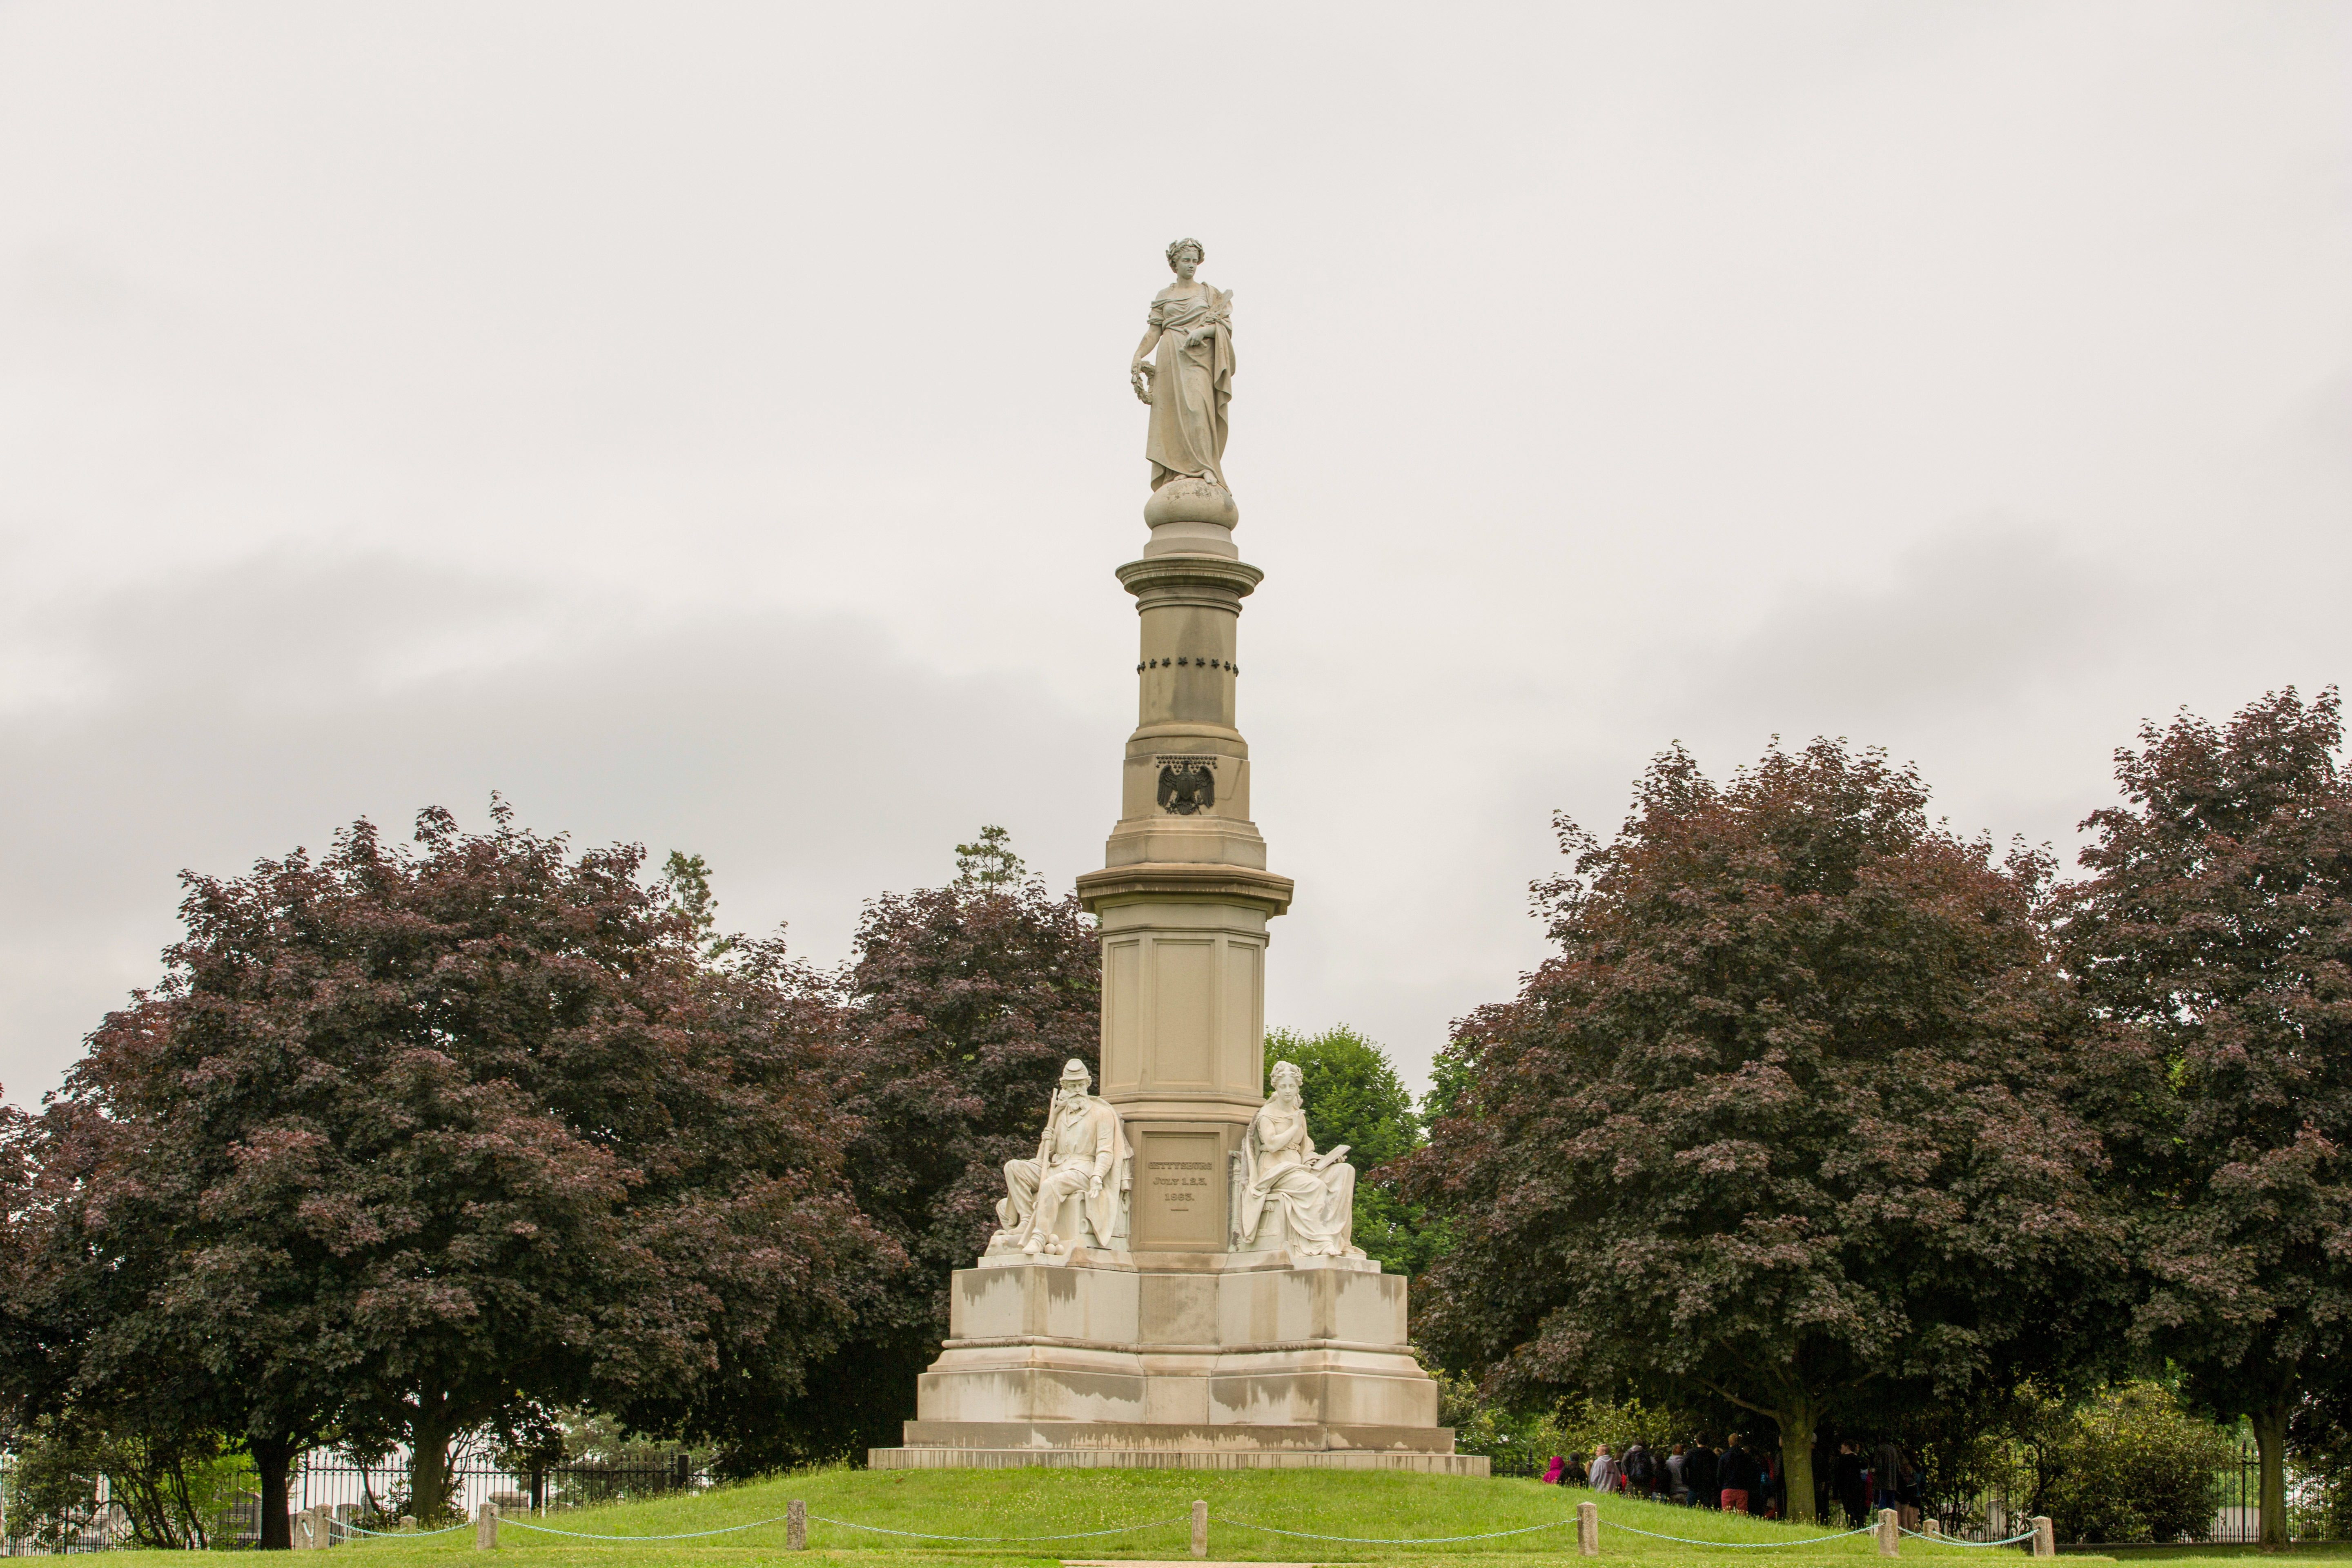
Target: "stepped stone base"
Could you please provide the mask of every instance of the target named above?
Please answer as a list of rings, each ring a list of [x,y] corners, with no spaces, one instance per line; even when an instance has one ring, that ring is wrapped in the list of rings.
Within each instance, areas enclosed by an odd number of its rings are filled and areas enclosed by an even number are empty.
[[[869,1468],[881,1469],[1088,1468],[1219,1470],[1298,1468],[1425,1473],[1483,1478],[1490,1474],[1487,1457],[1445,1453],[1391,1453],[1363,1450],[1273,1449],[1269,1450],[1102,1448],[1015,1448],[997,1449],[909,1447],[869,1449]]]
[[[873,1468],[1049,1467],[1219,1468],[1309,1468],[1486,1475],[1487,1458],[1453,1453],[1453,1430],[1436,1425],[1437,1390],[1405,1344],[1405,1281],[1360,1258],[1294,1258],[1288,1253],[1145,1253],[1079,1248],[1063,1257],[993,1258],[955,1275],[950,1340],[919,1383],[918,1418],[904,1425],[904,1447],[869,1451]]]

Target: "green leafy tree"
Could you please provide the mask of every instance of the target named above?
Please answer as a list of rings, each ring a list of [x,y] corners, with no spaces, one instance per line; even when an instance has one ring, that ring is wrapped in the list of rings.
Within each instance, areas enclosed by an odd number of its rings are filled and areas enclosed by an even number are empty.
[[[2047,1512],[2060,1539],[2091,1542],[2174,1542],[2203,1536],[2213,1521],[2220,1500],[2220,1474],[2237,1454],[2223,1432],[2183,1408],[2174,1394],[2154,1383],[2134,1382],[2107,1390],[2067,1419],[2052,1473],[2037,1500],[2037,1511]]]
[[[1302,1070],[1301,1094],[1309,1135],[1319,1150],[1348,1144],[1349,1162],[1360,1171],[1353,1209],[1353,1239],[1370,1256],[1398,1273],[1418,1274],[1425,1268],[1439,1241],[1421,1206],[1406,1203],[1377,1181],[1379,1173],[1422,1144],[1422,1125],[1412,1099],[1382,1047],[1343,1024],[1311,1036],[1286,1029],[1270,1030],[1265,1040],[1265,1070],[1269,1076],[1276,1060],[1290,1060]]]
[[[2144,725],[2140,749],[2118,751],[2116,769],[2128,804],[2095,812],[2083,825],[2095,836],[2081,860],[2093,875],[2066,898],[2065,954],[2084,994],[2120,1037],[2155,1052],[2157,1070],[2138,1079],[2158,1087],[2113,1106],[2108,1138],[2133,1163],[2131,1189],[2143,1195],[2136,1247],[2148,1286],[2134,1333],[2187,1373],[2189,1391],[2226,1417],[2249,1417],[2260,1452],[2263,1540],[2284,1544],[2287,1525],[2284,1461],[2288,1423],[2301,1402],[2342,1379],[2352,1315],[2352,1167],[2345,1152],[2352,1138],[2352,785],[2340,766],[2341,700],[2332,689],[2306,705],[2292,689],[2249,705],[2222,728],[2184,712],[2168,726]]]
[[[956,845],[958,876],[954,886],[961,889],[1010,889],[1025,881],[1026,865],[1011,848],[1009,832],[1000,826],[987,825],[982,826],[976,843]]]
[[[2069,1340],[2098,1290],[2065,1282],[2117,1271],[2119,1241],[2092,1187],[2099,1144],[2067,1110],[2069,998],[2050,956],[2043,918],[2048,858],[2020,850],[2006,860],[1928,823],[1916,773],[1820,741],[1794,755],[1777,750],[1717,786],[1678,748],[1652,764],[1623,832],[1607,847],[1562,821],[1574,873],[1538,887],[1559,952],[1528,979],[1518,1000],[1473,1014],[1450,1049],[1463,1088],[1401,1174],[1403,1195],[1451,1221],[1456,1243],[1433,1265],[1422,1340],[1448,1364],[1481,1370],[1498,1394],[1706,1395],[1777,1425],[1793,1515],[1812,1517],[1815,1431],[1837,1412],[1954,1392]]]
[[[9,1471],[6,1504],[9,1520],[36,1521],[30,1536],[54,1547],[67,1530],[88,1528],[100,1520],[99,1489],[101,1479],[139,1546],[166,1550],[200,1550],[215,1544],[221,1525],[253,1477],[250,1462],[216,1433],[164,1435],[133,1430],[109,1430],[79,1415],[41,1419],[17,1443]]]
[[[710,868],[703,857],[672,849],[665,865],[660,883],[670,908],[688,922],[706,962],[717,962],[740,945],[741,939],[717,931],[718,903],[712,889]]]

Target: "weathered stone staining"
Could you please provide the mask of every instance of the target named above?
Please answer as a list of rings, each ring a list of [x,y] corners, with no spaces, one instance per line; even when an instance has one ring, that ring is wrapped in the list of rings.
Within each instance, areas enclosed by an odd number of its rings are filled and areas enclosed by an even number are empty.
[[[1080,899],[1098,918],[1104,959],[1100,1097],[1090,1094],[1082,1062],[1066,1067],[1034,1159],[1008,1163],[997,1231],[976,1267],[955,1274],[950,1340],[921,1380],[903,1447],[871,1450],[870,1463],[887,1468],[1034,1465],[1365,1468],[1485,1475],[1487,1460],[1454,1453],[1452,1430],[1437,1426],[1437,1391],[1405,1343],[1406,1282],[1383,1273],[1351,1241],[1354,1169],[1307,1137],[1297,1067],[1278,1063],[1271,1101],[1261,1079],[1266,922],[1288,909],[1292,882],[1267,870],[1265,844],[1250,816],[1249,750],[1235,722],[1240,603],[1262,579],[1232,542],[1238,517],[1223,467],[1234,365],[1232,296],[1195,279],[1203,247],[1186,238],[1166,253],[1178,280],[1154,298],[1130,381],[1151,410],[1145,445],[1152,482],[1143,556],[1117,569],[1140,617],[1138,724],[1127,742],[1120,816],[1107,842],[1105,868],[1078,879]]]

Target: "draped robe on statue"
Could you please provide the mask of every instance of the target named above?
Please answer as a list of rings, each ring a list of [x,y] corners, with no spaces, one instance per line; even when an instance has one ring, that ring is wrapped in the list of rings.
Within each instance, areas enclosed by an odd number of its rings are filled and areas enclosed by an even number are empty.
[[[1352,1244],[1352,1202],[1356,1173],[1350,1165],[1338,1162],[1318,1170],[1309,1163],[1315,1152],[1302,1110],[1289,1109],[1276,1100],[1262,1106],[1244,1140],[1244,1169],[1239,1228],[1245,1246],[1255,1235],[1265,1209],[1278,1208],[1287,1227],[1289,1251],[1304,1256],[1363,1257]]]
[[[1230,293],[1202,284],[1190,294],[1179,283],[1161,292],[1151,303],[1148,325],[1160,335],[1155,352],[1146,454],[1152,466],[1151,483],[1155,490],[1176,477],[1198,477],[1227,489],[1222,471],[1234,362],[1230,325]],[[1212,332],[1208,342],[1187,347],[1187,336],[1206,327]]]

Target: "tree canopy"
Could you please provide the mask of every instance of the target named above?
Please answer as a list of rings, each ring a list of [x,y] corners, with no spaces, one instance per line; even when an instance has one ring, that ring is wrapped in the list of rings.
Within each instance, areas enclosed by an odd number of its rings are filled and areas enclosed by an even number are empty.
[[[841,1175],[844,1131],[822,1071],[831,1020],[808,1016],[772,948],[722,972],[700,963],[695,922],[639,880],[643,852],[628,846],[581,854],[516,826],[501,805],[489,834],[464,834],[446,811],[420,815],[414,850],[389,847],[362,821],[316,859],[299,851],[230,880],[192,874],[164,982],[106,1019],[47,1115],[42,1316],[71,1351],[35,1393],[49,1403],[154,1384],[150,1368],[187,1369],[209,1418],[247,1444],[262,1477],[265,1542],[282,1522],[286,1460],[319,1439],[412,1447],[411,1507],[429,1514],[445,1504],[449,1438],[476,1423],[520,1420],[539,1403],[590,1401],[681,1427],[708,1422],[714,1402],[796,1393],[804,1363],[837,1345],[899,1255],[860,1214]]]
[[[1355,1188],[1354,1240],[1368,1255],[1398,1272],[1416,1275],[1424,1269],[1439,1243],[1420,1206],[1408,1204],[1374,1179],[1377,1173],[1420,1146],[1423,1131],[1412,1098],[1383,1048],[1344,1024],[1310,1036],[1281,1027],[1268,1032],[1265,1043],[1265,1070],[1269,1076],[1276,1060],[1288,1060],[1300,1067],[1308,1134],[1319,1151],[1348,1144],[1350,1161],[1365,1177]]]
[[[1001,829],[982,831],[980,847],[959,846],[961,874],[950,886],[882,896],[866,907],[847,973],[826,984],[840,1016],[840,1049],[832,1070],[849,1137],[845,1166],[863,1213],[903,1251],[909,1264],[862,1318],[857,1341],[814,1372],[816,1395],[796,1405],[763,1460],[835,1457],[898,1441],[898,1423],[913,1415],[916,1379],[936,1356],[947,1331],[952,1271],[973,1265],[995,1226],[993,1205],[1004,1193],[1003,1163],[1032,1154],[1061,1065],[1075,1057],[1099,1071],[1099,951],[1093,923],[1071,895],[1050,895],[1040,882],[992,875],[1020,865]]]
[[[2306,705],[2292,689],[2250,704],[2221,728],[2183,711],[2169,726],[2144,725],[2139,750],[2118,750],[2116,771],[2127,804],[2093,813],[2082,864],[2093,874],[2065,898],[2064,952],[2085,996],[2124,1043],[2153,1047],[2156,1070],[2137,1075],[2129,1096],[2102,1095],[2109,1139],[2134,1161],[2137,1254],[2147,1284],[2134,1328],[2142,1343],[2188,1372],[2192,1391],[2224,1415],[2250,1417],[2261,1452],[2264,1540],[2284,1542],[2284,1449],[2297,1402],[2342,1381],[2352,1325],[2352,785],[2336,758],[2343,738],[2339,695],[2332,689]]]
[[[1432,1267],[1424,1339],[1448,1363],[1484,1369],[1491,1388],[1596,1393],[1695,1387],[1780,1427],[1792,1510],[1812,1516],[1812,1435],[1824,1416],[1861,1400],[1965,1386],[2026,1343],[2059,1339],[2084,1300],[2053,1288],[2084,1266],[2120,1265],[2119,1235],[2093,1191],[2099,1145],[2068,1110],[2070,1004],[2046,936],[2047,855],[2020,850],[2003,859],[1929,823],[1916,773],[1821,741],[1796,753],[1776,750],[1718,786],[1678,749],[1651,765],[1623,831],[1608,846],[1561,820],[1574,871],[1538,888],[1559,949],[1511,1002],[1473,1014],[1451,1047],[1452,1109],[1402,1168],[1402,1192],[1452,1223],[1455,1245]]]

